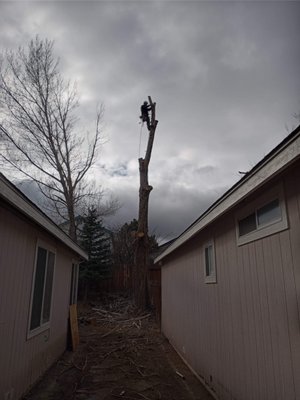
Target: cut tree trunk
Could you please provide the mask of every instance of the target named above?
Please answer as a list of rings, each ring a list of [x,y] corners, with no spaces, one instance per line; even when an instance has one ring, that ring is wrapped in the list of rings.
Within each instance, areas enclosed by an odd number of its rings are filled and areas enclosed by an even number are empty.
[[[149,249],[148,226],[148,210],[149,198],[152,188],[149,184],[148,179],[148,171],[154,139],[156,129],[158,122],[155,118],[155,111],[156,103],[153,103],[150,96],[148,97],[151,107],[151,122],[149,131],[149,135],[145,158],[139,158],[140,187],[139,192],[139,205],[138,228],[136,236],[136,245],[133,282],[133,287],[135,304],[141,309],[145,309],[147,305],[147,275],[149,263]]]

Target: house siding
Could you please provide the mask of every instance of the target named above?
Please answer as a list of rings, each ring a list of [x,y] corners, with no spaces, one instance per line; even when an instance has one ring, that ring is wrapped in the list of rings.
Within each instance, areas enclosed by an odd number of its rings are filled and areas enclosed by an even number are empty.
[[[219,399],[254,400],[294,400],[300,398],[300,325],[299,321],[300,285],[300,167],[299,160],[294,166],[247,198],[242,203],[210,225],[164,259],[162,269],[162,330],[180,354],[215,393]],[[236,211],[279,182],[283,184],[286,201],[289,229],[241,246],[237,246],[235,220]],[[217,284],[204,284],[204,267],[203,244],[212,238],[214,239],[217,274]]]
[[[68,309],[71,277],[72,259],[75,255],[59,242],[6,204],[0,202],[0,372],[0,398],[18,399],[50,366],[66,349],[67,333]],[[56,249],[56,261],[52,297],[52,304],[50,328],[28,339],[27,337],[29,318],[30,303],[35,262],[36,247],[39,239]]]

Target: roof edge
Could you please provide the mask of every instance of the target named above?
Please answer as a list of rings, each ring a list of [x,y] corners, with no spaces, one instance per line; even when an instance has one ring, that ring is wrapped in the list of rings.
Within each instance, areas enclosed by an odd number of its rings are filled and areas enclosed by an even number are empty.
[[[300,125],[286,137],[261,160],[244,176],[237,182],[216,201],[197,219],[160,255],[154,261],[154,263],[159,262],[198,233],[208,225],[233,207],[241,201],[248,195],[256,190],[265,183],[284,169],[290,164],[300,157]],[[260,175],[256,176],[258,171],[260,171]]]
[[[81,257],[86,260],[88,259],[88,256],[82,248],[76,243],[61,229],[35,204],[13,184],[0,172],[0,196],[10,204],[24,215],[44,229],[72,250]]]

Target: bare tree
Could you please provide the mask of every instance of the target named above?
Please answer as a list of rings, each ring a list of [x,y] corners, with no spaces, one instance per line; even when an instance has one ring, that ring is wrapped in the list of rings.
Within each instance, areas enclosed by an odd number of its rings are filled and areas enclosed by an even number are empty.
[[[148,181],[148,169],[150,162],[151,156],[155,133],[158,122],[156,119],[156,103],[152,101],[151,97],[148,96],[150,106],[149,107],[151,111],[151,118],[146,116],[147,127],[149,131],[149,134],[145,158],[139,158],[140,185],[139,194],[139,205],[138,228],[136,235],[137,240],[135,252],[134,273],[133,281],[134,287],[134,299],[137,306],[141,309],[145,309],[147,301],[147,276],[149,264],[149,252],[150,248],[149,244],[148,227],[148,210],[150,193],[153,188]]]
[[[53,56],[53,42],[36,37],[25,49],[21,47],[15,52],[6,52],[0,59],[0,133],[4,147],[0,154],[3,161],[35,181],[44,195],[50,200],[59,216],[70,222],[69,235],[76,241],[75,210],[84,198],[91,193],[86,180],[86,175],[93,164],[100,141],[100,130],[103,111],[102,105],[96,113],[95,132],[90,136],[88,132],[84,135],[76,129],[78,122],[75,112],[79,104],[75,85],[64,81],[58,69],[58,59]]]

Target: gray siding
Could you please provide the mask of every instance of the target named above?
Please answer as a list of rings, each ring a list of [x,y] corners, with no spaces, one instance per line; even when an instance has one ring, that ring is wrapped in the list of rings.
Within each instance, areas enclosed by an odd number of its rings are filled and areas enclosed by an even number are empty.
[[[215,392],[220,399],[254,400],[300,400],[300,325],[299,320],[300,286],[300,167],[299,163],[280,178],[284,185],[289,223],[289,229],[239,247],[236,242],[234,210],[228,213],[166,258],[163,263],[162,272],[162,330],[185,360],[207,383]],[[216,255],[217,273],[217,284],[204,284],[203,243],[214,237]],[[251,198],[263,192],[265,188]]]
[[[58,357],[62,354],[66,347],[68,310],[71,273],[72,254],[63,246],[29,222],[19,214],[14,213],[11,209],[3,204],[0,204],[0,372],[0,398],[2,399],[6,393],[10,393],[13,399],[18,399]],[[56,249],[56,263],[53,287],[51,324],[49,329],[27,340],[27,334],[31,293],[37,240],[42,240]]]

